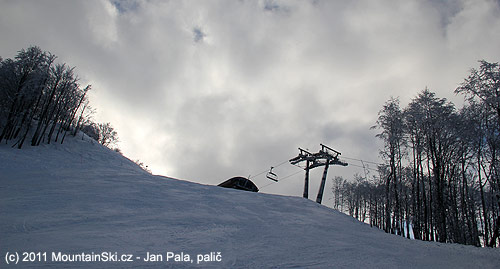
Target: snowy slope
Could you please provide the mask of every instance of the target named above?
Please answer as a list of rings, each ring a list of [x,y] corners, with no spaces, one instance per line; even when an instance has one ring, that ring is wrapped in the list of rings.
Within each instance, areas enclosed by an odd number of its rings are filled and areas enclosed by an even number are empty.
[[[474,247],[407,240],[393,235],[389,235],[338,212],[299,197],[289,197],[247,192],[197,184],[148,174],[132,162],[118,154],[88,140],[70,139],[63,145],[45,145],[18,150],[0,144],[0,268],[20,267],[5,264],[15,252],[23,258],[23,252],[46,253],[46,258],[35,256],[36,262],[19,262],[22,267],[72,267],[93,268],[126,267],[154,268],[158,267],[185,268],[195,267],[226,268],[388,268],[494,268],[500,266],[500,251],[496,249],[482,249]],[[64,255],[107,252],[132,255],[133,262],[60,262],[52,260],[52,253]],[[166,261],[167,252],[189,254],[194,263]],[[220,261],[207,261],[197,265],[198,254],[211,254],[220,254]],[[162,262],[145,262],[146,252],[161,254]]]

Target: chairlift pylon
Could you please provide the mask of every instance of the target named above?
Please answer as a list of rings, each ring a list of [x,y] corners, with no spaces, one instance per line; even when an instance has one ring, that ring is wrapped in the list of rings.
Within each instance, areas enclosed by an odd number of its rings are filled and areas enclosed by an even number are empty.
[[[276,182],[278,182],[278,178],[277,174],[272,171],[274,167],[271,167],[269,171],[266,176],[267,178]]]

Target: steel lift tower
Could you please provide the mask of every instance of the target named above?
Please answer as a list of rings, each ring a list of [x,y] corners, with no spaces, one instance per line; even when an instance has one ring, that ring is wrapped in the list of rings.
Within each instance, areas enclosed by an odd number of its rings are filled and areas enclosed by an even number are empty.
[[[301,162],[306,161],[305,174],[305,180],[303,196],[304,198],[308,199],[309,179],[309,170],[318,167],[325,166],[321,182],[316,201],[317,203],[321,204],[329,166],[332,165],[336,165],[347,166],[348,164],[339,160],[338,156],[342,154],[341,153],[325,145],[321,144],[320,143],[321,149],[318,153],[311,153],[306,150],[299,148],[299,155],[296,157],[289,160],[290,164],[296,165]]]

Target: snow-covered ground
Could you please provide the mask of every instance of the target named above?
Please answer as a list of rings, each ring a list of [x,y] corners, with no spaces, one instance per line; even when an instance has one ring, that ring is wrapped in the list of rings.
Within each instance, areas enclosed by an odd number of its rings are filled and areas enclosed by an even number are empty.
[[[147,268],[151,267],[278,268],[498,268],[500,264],[500,250],[409,240],[388,234],[336,211],[303,198],[254,193],[192,183],[160,176],[153,176],[141,170],[136,164],[116,153],[90,141],[71,138],[62,145],[45,145],[18,150],[0,144],[0,250],[1,258],[0,267],[80,267],[85,268],[134,267]],[[92,254],[102,254],[100,262],[62,262],[58,260],[81,256],[96,259]],[[112,259],[129,259],[133,261],[103,261],[110,251]],[[163,260],[146,262],[148,252]],[[189,261],[175,261],[174,257],[187,259]],[[35,262],[22,261],[24,257]],[[18,259],[19,265],[11,265]],[[197,264],[200,257],[204,260]]]

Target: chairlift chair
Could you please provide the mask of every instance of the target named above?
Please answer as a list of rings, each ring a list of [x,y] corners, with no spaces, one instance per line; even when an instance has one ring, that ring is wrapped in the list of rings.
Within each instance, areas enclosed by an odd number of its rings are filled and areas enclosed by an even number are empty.
[[[274,167],[271,167],[269,171],[266,176],[267,178],[276,182],[278,182],[278,175],[272,171]]]

